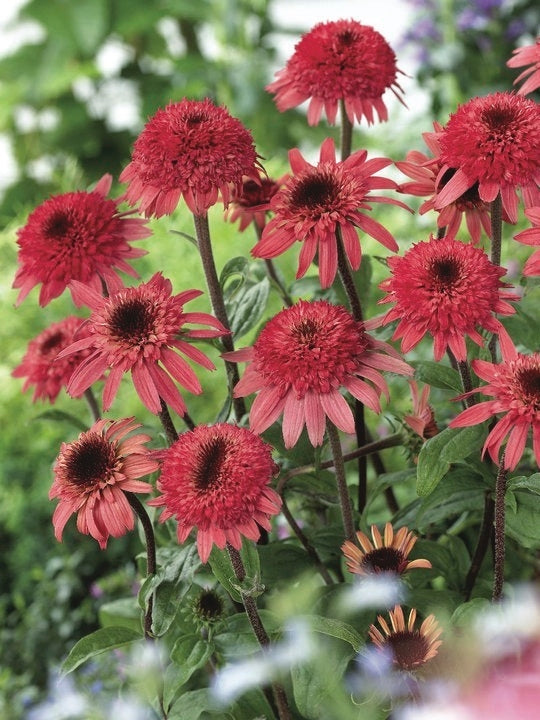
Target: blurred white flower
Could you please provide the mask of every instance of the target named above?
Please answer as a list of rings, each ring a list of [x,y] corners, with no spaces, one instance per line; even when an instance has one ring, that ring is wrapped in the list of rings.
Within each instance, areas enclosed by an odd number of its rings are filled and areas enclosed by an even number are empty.
[[[371,608],[376,609],[389,609],[403,602],[405,598],[405,588],[399,577],[389,573],[381,573],[357,578],[346,589],[340,599],[339,608],[344,612],[353,612]]]

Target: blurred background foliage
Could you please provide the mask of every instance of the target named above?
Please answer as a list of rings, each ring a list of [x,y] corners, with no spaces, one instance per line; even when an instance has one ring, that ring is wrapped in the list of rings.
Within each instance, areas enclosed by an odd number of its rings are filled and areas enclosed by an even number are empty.
[[[15,720],[44,688],[49,668],[60,661],[75,639],[95,628],[99,603],[122,596],[135,577],[135,563],[125,562],[142,548],[135,533],[111,542],[105,554],[92,539],[67,528],[63,545],[55,542],[51,526],[52,504],[46,499],[60,442],[76,438],[80,423],[92,422],[84,406],[61,394],[51,414],[49,405],[34,404],[9,375],[22,358],[29,340],[50,324],[73,312],[69,297],[63,296],[38,312],[35,291],[18,309],[12,309],[16,294],[10,289],[16,267],[16,233],[30,210],[51,194],[89,187],[106,171],[116,178],[129,159],[130,147],[148,116],[170,101],[208,96],[225,105],[250,128],[270,173],[277,176],[285,170],[286,150],[310,140],[315,145],[330,132],[324,125],[307,129],[302,110],[279,114],[264,87],[271,79],[276,66],[275,33],[292,32],[276,26],[270,0],[32,0],[22,7],[13,26],[31,23],[34,38],[0,60],[0,132],[9,139],[17,166],[17,177],[0,198],[2,312],[0,378],[1,452],[0,510],[0,720]],[[418,50],[418,84],[428,93],[431,113],[409,125],[403,110],[395,133],[393,122],[362,132],[360,142],[399,160],[413,146],[421,149],[420,132],[430,130],[433,117],[443,121],[457,103],[473,95],[509,88],[516,73],[505,72],[504,63],[517,43],[531,41],[539,23],[537,3],[524,0],[463,2],[402,0],[414,5],[412,27],[404,36],[401,47]],[[188,241],[171,235],[172,229],[191,233],[190,218],[177,214],[153,224],[151,259],[143,258],[136,267],[144,279],[160,268],[179,285],[204,288],[204,278]],[[217,256],[219,267],[234,255],[248,256],[254,240],[228,225],[219,230]],[[210,421],[222,402],[220,380],[206,377],[204,398],[190,398],[190,408],[200,421]],[[407,244],[418,233],[419,221],[385,209],[385,225]],[[143,413],[138,403],[125,391],[118,400],[124,415],[133,414],[156,430],[155,418]],[[294,275],[293,262],[280,260],[278,264],[288,280]],[[221,212],[216,208],[211,215],[216,225]],[[372,282],[385,270],[381,264]]]

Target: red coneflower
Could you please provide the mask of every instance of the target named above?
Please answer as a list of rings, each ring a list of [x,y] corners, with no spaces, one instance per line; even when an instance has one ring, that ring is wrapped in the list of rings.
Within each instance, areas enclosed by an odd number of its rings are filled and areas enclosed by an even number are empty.
[[[492,202],[500,193],[503,206],[511,222],[516,223],[518,199],[515,188],[521,188],[525,207],[540,204],[538,185],[540,178],[540,107],[533,101],[516,94],[499,92],[482,98],[477,97],[460,106],[439,135],[442,168],[439,173],[439,179],[454,169],[454,174],[438,192],[434,208],[440,209],[456,200],[477,183],[479,198],[486,202]]]
[[[147,216],[159,217],[173,212],[182,196],[192,212],[202,216],[217,200],[220,191],[225,207],[229,201],[231,185],[240,188],[245,175],[258,183],[259,177],[257,155],[251,133],[223,107],[215,106],[210,99],[199,101],[184,99],[159,110],[147,123],[135,142],[131,161],[121,174],[119,181],[129,183],[125,198],[133,205],[140,200],[140,209]]]
[[[281,498],[268,484],[279,470],[272,458],[270,446],[248,429],[223,423],[212,426],[198,426],[193,430],[182,434],[166,452],[158,487],[162,495],[148,504],[164,508],[160,518],[161,523],[173,516],[178,522],[177,535],[179,543],[184,542],[193,528],[197,529],[197,547],[202,562],[207,563],[213,544],[223,549],[228,542],[238,550],[242,546],[242,535],[255,542],[260,536],[259,526],[267,530],[271,529],[269,517],[278,513],[281,506]]]
[[[514,236],[514,239],[526,245],[540,246],[540,206],[529,208],[524,213],[534,226],[523,231]],[[536,250],[527,261],[523,270],[523,275],[528,276],[533,276],[540,275],[540,250]]]
[[[392,339],[402,339],[401,349],[404,354],[414,348],[427,333],[434,338],[434,355],[436,362],[441,359],[448,347],[459,362],[466,359],[465,336],[469,336],[477,345],[483,346],[483,339],[478,330],[480,328],[497,333],[503,327],[493,313],[508,315],[516,311],[505,300],[519,300],[519,295],[503,291],[509,284],[499,280],[507,272],[504,268],[494,265],[483,250],[451,238],[436,239],[432,237],[428,242],[417,243],[401,257],[391,257],[387,259],[392,276],[381,283],[380,288],[389,294],[380,303],[395,302],[394,306],[377,324],[385,324],[400,319]]]
[[[470,392],[494,397],[492,399],[476,404],[465,410],[450,422],[450,427],[464,427],[478,424],[499,414],[504,413],[489,433],[485,442],[483,452],[487,451],[494,462],[500,464],[499,454],[502,445],[507,437],[506,449],[504,455],[504,467],[512,471],[517,465],[524,451],[530,429],[532,429],[533,448],[537,464],[540,466],[540,352],[529,355],[518,353],[508,335],[505,333],[500,336],[502,363],[496,364],[477,359],[473,360],[472,367],[475,373],[489,384],[475,389]]]
[[[365,332],[363,323],[355,320],[345,308],[333,305],[323,300],[311,302],[300,300],[297,304],[280,312],[266,324],[253,347],[227,353],[224,357],[235,362],[249,362],[244,375],[233,391],[237,398],[259,392],[250,410],[250,428],[257,433],[263,433],[283,412],[283,437],[287,449],[295,445],[305,424],[311,443],[315,446],[322,444],[326,416],[340,429],[350,434],[355,431],[354,419],[350,407],[340,391],[341,386],[376,413],[380,412],[379,396],[383,392],[388,398],[388,388],[379,370],[383,370],[408,375],[413,371],[388,344],[375,340]]]
[[[528,94],[540,87],[540,38],[537,38],[535,44],[518,48],[513,51],[513,56],[507,61],[506,65],[512,68],[521,67],[527,65],[531,65],[521,72],[519,76],[514,81],[514,85],[527,78],[521,87],[517,92],[522,95]]]
[[[157,272],[149,281],[138,286],[125,288],[110,297],[103,297],[86,286],[76,282],[74,292],[79,300],[90,307],[93,312],[87,323],[88,337],[76,341],[59,355],[60,359],[72,353],[89,349],[92,353],[77,367],[66,388],[71,395],[79,395],[109,370],[103,392],[103,409],[108,411],[115,396],[124,373],[130,371],[136,391],[144,405],[153,413],[160,413],[162,398],[181,416],[187,411],[183,400],[171,377],[192,393],[199,394],[202,390],[196,375],[179,352],[207,369],[215,369],[213,363],[197,348],[187,342],[185,338],[211,338],[220,336],[227,331],[212,315],[198,312],[184,313],[183,305],[203,293],[197,290],[188,290],[173,296],[171,282]],[[186,323],[204,324],[216,329],[185,330]]]
[[[324,110],[330,124],[335,122],[339,101],[344,101],[346,111],[351,124],[365,116],[368,124],[374,123],[374,110],[381,122],[387,120],[388,114],[382,97],[387,88],[403,103],[399,91],[403,91],[396,80],[397,73],[401,71],[397,68],[395,54],[383,36],[371,27],[352,20],[340,20],[316,24],[295,46],[295,51],[285,68],[276,73],[276,80],[267,86],[267,90],[275,95],[276,104],[280,113],[310,99],[307,117],[309,125],[317,125]]]
[[[61,541],[64,527],[72,514],[77,513],[77,529],[82,533],[90,535],[96,539],[103,550],[106,546],[109,536],[118,537],[134,528],[134,517],[125,492],[147,493],[152,491],[152,485],[136,479],[157,471],[158,462],[150,456],[145,444],[151,437],[141,434],[125,437],[139,426],[132,417],[116,421],[99,419],[88,431],[81,433],[76,441],[62,444],[54,469],[55,478],[49,494],[49,499],[60,498],[54,513],[53,522],[56,540]]]
[[[151,232],[143,219],[129,217],[134,211],[118,213],[118,202],[106,198],[112,182],[111,175],[104,175],[91,193],[82,191],[53,196],[40,205],[31,213],[25,226],[18,231],[18,268],[13,284],[13,288],[21,288],[16,303],[20,304],[34,286],[42,284],[39,297],[39,305],[44,306],[63,292],[72,280],[81,281],[101,293],[103,282],[110,294],[123,285],[115,269],[135,277],[139,276],[126,261],[146,254],[145,250],[133,248],[129,243],[149,236]]]
[[[54,403],[61,389],[66,386],[74,370],[89,354],[90,350],[82,350],[63,359],[56,359],[59,353],[73,343],[75,334],[79,337],[85,337],[85,329],[81,327],[84,319],[73,316],[69,316],[62,321],[52,324],[35,338],[29,342],[27,350],[22,361],[12,372],[12,376],[18,378],[26,378],[22,389],[24,393],[30,386],[35,386],[32,401],[39,399],[48,399],[50,403]]]
[[[440,170],[442,166],[440,158],[440,147],[437,135],[443,129],[438,123],[434,123],[435,133],[424,133],[423,137],[431,152],[432,157],[418,151],[411,151],[406,155],[406,160],[394,163],[402,172],[414,181],[398,185],[398,191],[404,193],[421,197],[430,196],[422,204],[418,210],[421,215],[435,208],[435,201],[438,189],[442,188],[455,174],[455,170],[449,170],[439,178]],[[491,236],[489,205],[480,199],[476,183],[455,200],[438,211],[437,224],[438,228],[446,228],[445,233],[447,237],[455,237],[461,225],[464,215],[467,228],[473,242],[479,244],[483,228],[487,236]]]
[[[436,656],[442,641],[438,639],[443,632],[432,614],[425,618],[419,629],[415,628],[416,616],[416,610],[411,608],[407,624],[401,606],[396,606],[389,613],[390,626],[384,617],[378,615],[377,619],[382,631],[373,624],[369,628],[369,636],[373,643],[380,649],[387,649],[391,651],[394,663],[401,669],[407,671],[415,669]]]
[[[253,221],[261,231],[266,224],[266,217],[270,207],[270,202],[272,198],[288,178],[287,174],[276,180],[261,175],[259,183],[249,178],[243,181],[241,188],[232,188],[229,206],[224,215],[226,220],[233,223],[238,219],[240,220],[238,229],[242,233]]]
[[[398,251],[398,245],[388,230],[367,214],[373,202],[389,203],[410,209],[398,200],[370,194],[373,189],[397,189],[397,184],[393,180],[373,175],[379,170],[391,164],[391,160],[384,158],[367,159],[366,150],[355,152],[342,162],[336,162],[334,141],[328,137],[321,146],[319,164],[315,167],[305,160],[297,148],[288,152],[293,175],[273,197],[269,206],[275,215],[264,228],[261,239],[251,251],[254,256],[268,259],[280,255],[297,241],[302,242],[297,278],[303,277],[318,251],[320,280],[323,288],[329,287],[335,278],[338,257],[336,231],[341,232],[346,253],[352,268],[357,270],[361,261],[361,247],[355,227],[359,228],[380,242],[391,251]]]
[[[414,546],[417,539],[415,535],[405,527],[400,528],[395,534],[391,523],[387,522],[385,526],[383,537],[375,525],[371,525],[372,542],[364,532],[357,531],[356,536],[361,548],[348,540],[343,543],[341,549],[346,558],[348,570],[352,573],[362,575],[369,575],[374,573],[389,572],[401,575],[411,569],[416,568],[431,568],[432,566],[428,559],[420,559],[409,561],[408,557]]]

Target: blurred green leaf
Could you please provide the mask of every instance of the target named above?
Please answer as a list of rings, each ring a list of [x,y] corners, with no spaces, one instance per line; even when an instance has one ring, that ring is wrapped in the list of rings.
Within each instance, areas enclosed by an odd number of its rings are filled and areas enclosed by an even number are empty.
[[[67,675],[89,659],[107,651],[130,644],[142,638],[142,632],[136,632],[133,630],[125,627],[109,626],[111,627],[102,628],[87,636],[78,641],[72,649],[62,666],[62,673]]]

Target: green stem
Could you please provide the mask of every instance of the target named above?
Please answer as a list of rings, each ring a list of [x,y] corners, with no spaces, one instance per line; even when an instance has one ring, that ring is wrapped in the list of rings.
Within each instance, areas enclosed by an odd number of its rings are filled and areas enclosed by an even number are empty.
[[[345,107],[345,103],[343,99],[340,99],[341,134],[341,159],[342,161],[350,156],[352,148],[352,134],[353,126],[347,114]]]
[[[337,486],[341,509],[345,538],[352,541],[354,540],[354,526],[352,509],[346,479],[345,466],[338,431],[334,424],[328,419],[326,425],[332,451]]]
[[[504,454],[503,452],[497,476],[495,492],[494,533],[495,556],[494,563],[494,581],[492,598],[494,602],[499,601],[502,596],[504,581],[505,547],[505,499],[507,475],[507,471],[504,467]]]
[[[101,415],[96,399],[91,387],[84,392],[84,396],[87,403],[90,409],[94,422],[96,422],[100,419]]]
[[[259,643],[263,649],[267,648],[270,644],[270,639],[265,629],[258,611],[257,605],[253,596],[240,590],[244,607],[254,633]],[[278,683],[272,683],[272,689],[274,698],[280,720],[293,720],[289,707],[287,698],[283,687]],[[238,550],[228,543],[227,548],[228,552],[235,575],[240,584],[246,579],[246,571],[240,554]]]
[[[231,329],[226,309],[222,290],[217,273],[212,248],[207,213],[203,215],[193,215],[199,251],[205,275],[213,311],[215,316],[227,330]],[[235,398],[233,392],[235,385],[240,381],[237,364],[225,360],[229,389],[233,402],[236,420],[239,422],[246,411],[245,403],[243,398]],[[226,352],[234,352],[234,344],[231,334],[226,334],[220,338]]]
[[[153,527],[149,517],[144,507],[136,495],[130,492],[125,492],[126,496],[130,505],[137,515],[142,525],[145,537],[147,558],[147,578],[155,575],[157,569],[156,560],[156,548]],[[153,640],[152,625],[153,595],[150,595],[144,620],[144,634],[146,639]]]

